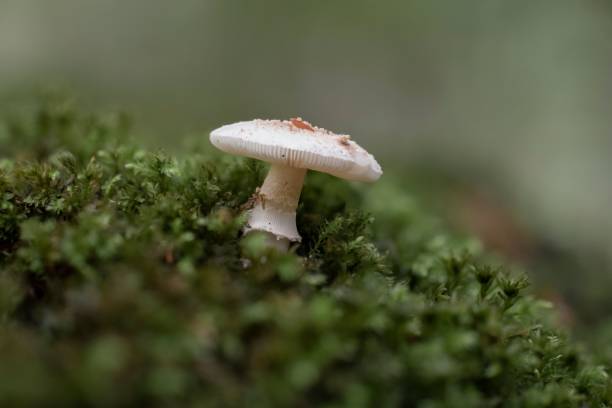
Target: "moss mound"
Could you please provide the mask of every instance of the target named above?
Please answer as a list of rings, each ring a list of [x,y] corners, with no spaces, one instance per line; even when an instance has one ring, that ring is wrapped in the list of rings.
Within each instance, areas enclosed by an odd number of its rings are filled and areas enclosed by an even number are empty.
[[[440,407],[493,406],[608,406],[612,398],[612,386],[607,374],[551,324],[549,306],[525,293],[527,281],[487,264],[477,242],[451,234],[440,221],[423,210],[390,176],[373,186],[354,185],[323,175],[309,174],[299,210],[299,225],[305,241],[294,253],[279,254],[266,249],[260,236],[239,237],[244,218],[240,209],[261,181],[266,169],[256,162],[217,155],[197,146],[180,159],[141,150],[128,141],[126,120],[118,114],[96,117],[77,113],[67,103],[53,102],[5,120],[0,128],[0,309],[0,405],[103,406],[402,406]]]

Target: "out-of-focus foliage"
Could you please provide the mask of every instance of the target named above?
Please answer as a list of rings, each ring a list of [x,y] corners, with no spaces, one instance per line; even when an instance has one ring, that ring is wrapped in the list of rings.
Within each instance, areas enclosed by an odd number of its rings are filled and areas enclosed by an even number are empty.
[[[321,174],[309,174],[298,213],[304,244],[286,255],[269,250],[259,235],[240,236],[244,217],[239,209],[262,180],[264,168],[258,163],[195,149],[179,159],[142,150],[127,141],[128,129],[122,115],[88,116],[74,111],[69,104],[53,102],[26,116],[5,121],[0,129],[2,156],[0,167],[0,405],[181,406],[400,406],[444,407],[487,406],[609,406],[612,400],[612,386],[606,369],[551,324],[549,305],[526,294],[527,280],[487,264],[478,242],[451,234],[440,221],[420,208],[417,199],[399,188],[390,174],[374,186],[353,185]]]
[[[460,227],[474,232],[489,246],[491,234],[479,230],[482,213],[478,193],[486,194],[531,240],[515,239],[503,228],[494,231],[495,238],[514,243],[514,250],[504,254],[533,271],[534,284],[571,309],[576,322],[592,324],[611,318],[612,300],[607,289],[612,283],[612,182],[612,137],[610,69],[612,62],[612,2],[597,0],[462,0],[387,0],[374,3],[370,0],[301,1],[267,0],[185,0],[168,5],[165,0],[48,1],[0,0],[0,110],[7,110],[33,87],[62,86],[77,90],[87,104],[98,109],[118,104],[138,117],[136,132],[141,134],[143,145],[174,149],[183,134],[243,119],[302,116],[324,127],[352,134],[387,167],[409,163],[410,170],[426,168],[427,186],[447,193],[458,186],[477,193],[475,197],[463,193],[462,202],[480,214]],[[439,176],[448,179],[450,186],[430,182]],[[457,209],[443,199],[443,212]]]

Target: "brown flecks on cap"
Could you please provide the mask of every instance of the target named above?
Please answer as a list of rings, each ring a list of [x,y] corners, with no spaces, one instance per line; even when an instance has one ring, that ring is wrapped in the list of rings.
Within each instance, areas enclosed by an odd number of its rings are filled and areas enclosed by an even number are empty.
[[[309,122],[302,120],[301,116],[296,118],[291,118],[290,120],[291,124],[297,128],[307,130],[313,132],[315,131],[315,130]]]
[[[351,142],[351,137],[347,135],[343,135],[338,138],[338,143],[346,150],[350,152],[354,150],[355,146]]]
[[[341,135],[338,140],[341,145],[346,147],[350,146],[350,136],[346,135]]]

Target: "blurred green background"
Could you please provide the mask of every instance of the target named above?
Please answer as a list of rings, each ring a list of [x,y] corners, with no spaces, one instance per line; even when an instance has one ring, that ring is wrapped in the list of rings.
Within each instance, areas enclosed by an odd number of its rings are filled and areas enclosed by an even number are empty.
[[[604,0],[497,0],[477,1],[395,0],[307,1],[187,0],[171,2],[157,0],[105,1],[73,0],[0,0],[0,113],[7,113],[35,90],[52,86],[72,91],[87,109],[117,108],[133,114],[136,132],[150,146],[173,150],[190,134],[202,135],[223,123],[260,117],[286,118],[299,115],[318,125],[350,134],[377,157],[385,168],[405,175],[406,189],[419,192],[456,227],[477,234],[494,251],[529,270],[536,281],[537,291],[560,305],[564,323],[596,324],[612,316],[612,77],[612,3]]]

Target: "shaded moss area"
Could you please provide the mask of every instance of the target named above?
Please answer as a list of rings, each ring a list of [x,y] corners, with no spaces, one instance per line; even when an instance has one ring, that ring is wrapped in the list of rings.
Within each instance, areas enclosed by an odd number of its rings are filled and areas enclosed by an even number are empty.
[[[353,185],[322,174],[308,174],[297,221],[305,242],[287,255],[267,250],[260,235],[240,236],[244,218],[241,208],[261,181],[266,168],[257,162],[218,155],[196,146],[179,158],[140,149],[129,140],[129,124],[122,115],[90,116],[76,112],[69,103],[55,101],[4,120],[0,132],[0,405],[169,406],[419,406],[423,407],[510,406],[608,406],[612,398],[612,385],[605,369],[552,325],[550,305],[526,294],[527,280],[488,264],[477,241],[453,234],[388,175],[374,186]]]

